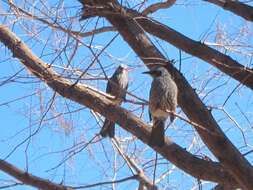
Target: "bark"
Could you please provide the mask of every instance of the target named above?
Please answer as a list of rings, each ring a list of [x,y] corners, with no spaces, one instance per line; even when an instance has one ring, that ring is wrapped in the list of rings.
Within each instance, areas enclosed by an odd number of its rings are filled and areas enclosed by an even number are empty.
[[[161,9],[166,9],[172,6],[177,1],[175,0],[166,0],[168,1],[156,3],[151,5],[144,10],[143,10],[142,14],[146,15],[149,14],[153,13]]]
[[[203,0],[212,3],[219,6],[224,9],[230,11],[235,14],[242,17],[247,20],[249,21],[253,21],[253,7],[250,6],[241,2],[233,0]]]
[[[191,87],[186,79],[174,68],[172,64],[167,64],[168,70],[175,79],[179,90],[179,94],[178,98],[180,106],[189,119],[201,126],[205,127],[206,130],[200,127],[195,127],[203,141],[218,159],[227,171],[229,171],[239,184],[242,187],[246,190],[253,190],[253,170],[250,164],[240,153],[224,134],[214,119],[211,113],[202,102],[195,92]],[[154,46],[138,23],[135,20],[128,16],[127,11],[115,1],[108,1],[105,3],[98,0],[95,2],[82,0],[85,9],[86,5],[93,7],[92,13],[95,13],[105,17],[116,28],[125,40],[148,67],[151,67],[150,63],[158,62],[163,63],[169,63],[156,47]],[[93,10],[98,6],[97,1],[99,1],[99,11]]]
[[[17,57],[27,68],[30,72],[42,80],[50,87],[65,98],[68,98],[78,103],[88,107],[96,112],[117,123],[124,129],[136,136],[143,142],[147,144],[151,133],[150,126],[146,125],[142,120],[126,110],[116,105],[106,96],[100,93],[88,86],[81,84],[74,84],[60,76],[50,68],[50,66],[34,55],[30,49],[13,33],[9,29],[4,26],[0,25],[0,41],[12,51],[14,57]],[[170,139],[166,138],[166,144],[163,148],[152,147],[165,158],[189,174],[197,178],[216,182],[220,184],[233,184],[237,186],[233,177],[226,171],[223,168],[219,163],[200,159],[189,153],[183,148],[171,141]]]

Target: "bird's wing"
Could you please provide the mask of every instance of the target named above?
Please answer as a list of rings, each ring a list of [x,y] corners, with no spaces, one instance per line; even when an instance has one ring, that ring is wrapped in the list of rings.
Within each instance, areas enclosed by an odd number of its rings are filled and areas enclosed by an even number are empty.
[[[160,107],[162,95],[161,93],[162,89],[160,83],[156,82],[158,81],[153,81],[151,85],[150,93],[149,97],[150,95],[150,106],[151,110],[149,111],[155,110],[161,107],[161,105]]]
[[[123,97],[122,97],[124,101],[126,100],[126,96],[128,87],[128,81],[125,88],[124,87]]]
[[[167,100],[167,108],[165,109],[168,109],[172,111],[175,111],[177,104],[177,86],[173,83],[172,82],[168,84],[170,85],[168,90],[167,91],[166,102]]]
[[[108,81],[106,89],[106,93],[109,93],[109,95],[112,91],[112,82],[110,82],[114,79],[110,78]]]

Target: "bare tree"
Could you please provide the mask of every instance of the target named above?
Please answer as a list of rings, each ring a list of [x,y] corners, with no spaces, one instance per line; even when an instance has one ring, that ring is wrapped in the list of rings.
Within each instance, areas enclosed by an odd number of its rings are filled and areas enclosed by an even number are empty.
[[[3,53],[0,59],[1,63],[15,66],[14,71],[3,69],[4,75],[1,79],[1,89],[14,86],[13,93],[4,90],[4,97],[0,104],[4,108],[14,104],[16,112],[14,119],[19,119],[18,114],[22,114],[21,128],[8,127],[1,138],[4,146],[8,147],[1,156],[0,169],[11,176],[10,180],[3,176],[1,188],[7,188],[28,185],[41,189],[64,189],[69,190],[101,187],[141,189],[242,189],[253,190],[252,146],[252,106],[253,72],[251,68],[252,54],[252,7],[247,3],[230,1],[209,1],[197,3],[197,8],[201,9],[203,5],[209,7],[212,3],[232,12],[239,23],[245,19],[249,21],[244,23],[239,30],[228,29],[216,18],[201,39],[195,40],[173,29],[171,24],[167,25],[155,17],[161,14],[166,19],[163,12],[168,14],[171,9],[179,9],[183,7],[187,10],[194,6],[186,1],[149,1],[83,0],[77,2],[51,1],[41,0],[37,2],[31,0],[20,3],[11,0],[2,2],[0,33],[1,48]],[[151,129],[148,117],[148,96],[150,80],[141,76],[141,72],[155,64],[163,64],[172,76],[178,86],[178,111],[175,122],[171,123],[166,131],[165,146],[159,147],[148,145]],[[114,97],[105,93],[105,85],[114,69],[122,62],[130,67],[130,81],[126,100],[122,107],[114,104]],[[99,134],[104,117],[118,124],[116,128],[116,137],[111,139],[102,139]],[[179,49],[179,54],[171,53],[167,47],[168,43]]]

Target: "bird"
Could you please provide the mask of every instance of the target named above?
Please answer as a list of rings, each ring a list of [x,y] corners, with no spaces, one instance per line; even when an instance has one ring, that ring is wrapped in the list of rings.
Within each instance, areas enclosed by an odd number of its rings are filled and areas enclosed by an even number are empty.
[[[127,65],[122,64],[120,65],[119,65],[112,76],[108,81],[106,89],[106,93],[107,93],[115,97],[113,101],[115,105],[121,105],[123,101],[125,101],[127,89],[128,87],[128,69]],[[100,132],[100,135],[103,137],[107,137],[108,135],[111,139],[112,138],[115,136],[115,123],[109,120],[110,119],[105,119],[104,123]]]
[[[153,79],[150,90],[149,97],[149,111],[153,120],[153,124],[150,138],[148,144],[161,147],[165,144],[164,136],[165,130],[165,123],[168,117],[170,117],[170,122],[174,122],[173,121],[175,117],[174,113],[176,112],[177,102],[178,89],[176,84],[171,75],[165,67],[157,66],[150,69],[152,70],[142,73],[152,75]]]

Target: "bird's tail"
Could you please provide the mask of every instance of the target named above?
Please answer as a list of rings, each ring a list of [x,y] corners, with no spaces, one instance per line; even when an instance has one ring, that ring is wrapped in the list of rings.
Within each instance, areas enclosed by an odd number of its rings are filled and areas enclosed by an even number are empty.
[[[110,136],[108,137],[113,138],[115,134],[115,123],[111,122],[110,120],[106,119],[100,132],[100,135],[103,137],[105,137]]]
[[[149,142],[150,145],[162,147],[165,143],[164,136],[165,131],[164,130],[165,124],[165,120],[157,119],[155,119],[154,117],[152,130]]]

